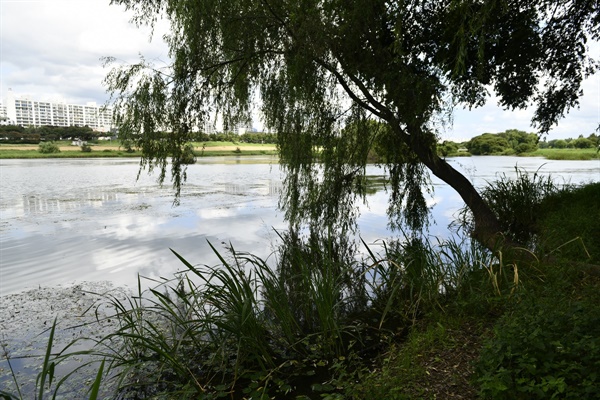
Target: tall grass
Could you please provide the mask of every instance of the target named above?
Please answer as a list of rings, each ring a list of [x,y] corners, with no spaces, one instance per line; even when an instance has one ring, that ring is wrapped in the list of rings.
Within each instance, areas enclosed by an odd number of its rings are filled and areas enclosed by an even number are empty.
[[[516,178],[511,178],[504,174],[500,175],[495,181],[489,182],[481,191],[481,195],[490,207],[498,219],[503,229],[503,233],[513,241],[533,249],[539,229],[538,222],[541,213],[541,206],[544,199],[565,189],[555,182],[552,176],[542,174],[537,170],[532,174],[515,166]],[[459,211],[459,216],[454,225],[468,233],[474,230],[473,216],[466,206]]]
[[[539,149],[532,153],[528,154],[534,156],[541,156],[551,160],[591,160],[600,158],[600,154],[597,149],[590,148],[588,149]]]
[[[280,235],[282,247],[265,260],[230,248],[225,255],[213,248],[220,261],[216,266],[194,265],[173,251],[188,271],[168,281],[160,281],[151,289],[143,290],[139,279],[137,295],[124,299],[120,296],[105,293],[105,308],[112,309],[120,327],[97,341],[96,346],[85,353],[103,360],[94,383],[90,385],[90,397],[96,396],[102,386],[116,387],[115,399],[162,398],[300,398],[351,396],[356,381],[369,374],[378,357],[393,343],[403,339],[417,322],[431,312],[444,312],[448,303],[461,296],[506,294],[515,289],[514,275],[509,276],[509,269],[487,273],[502,262],[477,245],[463,240],[431,241],[421,237],[409,237],[402,241],[383,243],[381,251],[374,251],[366,244],[368,259],[358,259],[354,248],[342,239],[310,237],[304,239],[287,232]],[[39,385],[52,380],[52,362],[45,362]]]
[[[382,349],[405,335],[418,318],[432,310],[441,310],[448,297],[466,289],[470,270],[483,270],[492,263],[492,256],[483,249],[455,241],[431,243],[419,238],[383,245],[383,252],[368,251],[369,260],[357,260],[353,251],[342,241],[329,238],[302,238],[287,233],[281,235],[283,247],[266,260],[230,249],[226,257],[213,248],[220,260],[217,266],[194,265],[173,251],[176,256],[187,268],[188,272],[146,291],[142,291],[125,302],[115,297],[108,298],[120,322],[120,329],[99,341],[95,354],[106,358],[106,367],[119,388],[118,397],[124,399],[159,397],[167,394],[184,398],[216,398],[222,396],[256,398],[294,398],[301,395],[312,397],[320,394],[341,395],[352,385],[352,377],[365,371]],[[489,293],[494,290],[489,282]]]

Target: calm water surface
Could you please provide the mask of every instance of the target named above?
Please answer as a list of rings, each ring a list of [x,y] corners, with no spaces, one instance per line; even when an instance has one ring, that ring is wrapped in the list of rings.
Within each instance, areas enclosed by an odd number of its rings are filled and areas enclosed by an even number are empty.
[[[188,168],[188,180],[182,191],[180,206],[173,206],[173,192],[168,184],[161,188],[156,182],[156,177],[143,173],[137,181],[138,161],[133,159],[56,159],[0,160],[0,296],[34,287],[82,281],[108,280],[117,285],[135,286],[138,274],[154,279],[169,278],[183,267],[168,248],[174,249],[194,264],[217,264],[217,259],[210,249],[207,240],[220,249],[230,242],[237,250],[250,252],[265,257],[271,253],[276,236],[274,229],[285,229],[282,212],[276,210],[282,176],[275,157],[219,158],[203,158]],[[479,187],[500,174],[514,175],[516,165],[527,171],[553,175],[560,182],[600,181],[600,161],[550,161],[539,158],[493,157],[472,157],[449,160]],[[361,205],[360,234],[369,244],[394,235],[386,229],[387,196],[384,190],[368,196],[368,205]],[[437,180],[433,180],[435,192],[430,202],[435,223],[430,229],[430,234],[444,236],[454,213],[463,205],[457,194]],[[381,176],[385,172],[376,166],[369,166],[368,175]]]

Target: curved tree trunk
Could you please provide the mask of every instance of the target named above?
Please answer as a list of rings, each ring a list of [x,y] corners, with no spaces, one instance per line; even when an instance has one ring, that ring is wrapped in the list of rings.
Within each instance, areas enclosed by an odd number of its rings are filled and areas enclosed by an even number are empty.
[[[474,220],[474,230],[471,235],[487,248],[491,250],[497,250],[500,241],[505,239],[501,234],[502,229],[501,225],[496,216],[472,184],[468,179],[430,149],[421,149],[413,149],[420,159],[429,169],[433,174],[454,189],[461,197],[467,206],[472,212]]]
[[[415,146],[410,146],[420,159],[432,172],[436,176],[452,187],[462,198],[473,214],[475,226],[472,236],[485,247],[494,253],[502,252],[504,262],[528,266],[541,260],[528,248],[505,237],[502,233],[501,225],[496,216],[468,179],[442,159],[431,149]],[[579,268],[587,274],[600,277],[600,265],[585,263],[573,263],[572,265]],[[543,257],[543,262],[551,262],[555,261],[554,257],[547,255]]]
[[[524,246],[509,239],[502,233],[503,229],[497,217],[486,202],[468,179],[444,160],[440,158],[431,146],[423,143],[419,139],[425,138],[423,132],[417,128],[411,128],[411,134],[407,135],[397,126],[401,135],[405,138],[409,146],[423,164],[437,177],[454,189],[461,197],[473,214],[474,228],[471,236],[489,250],[495,253],[502,251],[506,261],[530,263],[538,260],[533,253]]]

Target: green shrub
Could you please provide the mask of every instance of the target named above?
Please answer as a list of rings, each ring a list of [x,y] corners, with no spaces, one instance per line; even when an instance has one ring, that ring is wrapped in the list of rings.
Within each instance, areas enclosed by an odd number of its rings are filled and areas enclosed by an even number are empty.
[[[188,143],[184,146],[182,154],[182,163],[185,164],[193,164],[196,162],[196,158],[193,145]]]
[[[598,229],[598,221],[600,221],[600,207],[598,206],[600,197],[600,182],[583,185],[579,187],[573,187],[559,192],[545,199],[541,205],[538,227],[543,233],[542,249],[546,252],[565,259],[590,263],[600,263],[600,229]]]
[[[87,144],[84,143],[81,147],[81,151],[84,152],[91,152],[92,150],[91,146]]]
[[[44,142],[39,144],[39,147],[38,152],[44,154],[60,153],[60,149],[55,143],[51,142]]]
[[[486,343],[476,366],[476,381],[484,398],[499,399],[548,399],[553,398],[576,399],[600,398],[600,305],[578,301],[571,303],[567,301],[558,301],[553,297],[544,301],[527,300],[512,314],[508,314],[500,320],[495,330],[495,335]]]

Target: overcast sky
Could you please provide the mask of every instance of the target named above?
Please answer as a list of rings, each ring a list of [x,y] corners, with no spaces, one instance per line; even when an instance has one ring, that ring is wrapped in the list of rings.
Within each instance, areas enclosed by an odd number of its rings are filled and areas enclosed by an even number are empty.
[[[121,6],[110,6],[108,0],[0,0],[0,98],[4,99],[9,88],[17,95],[26,95],[35,100],[60,101],[81,104],[93,101],[101,105],[109,98],[101,82],[108,71],[102,67],[100,57],[111,56],[126,62],[135,62],[142,53],[146,59],[168,61],[167,50],[159,34],[149,43],[149,29],[136,27],[128,22],[131,16]],[[484,132],[500,132],[512,128],[533,131],[530,125],[531,111],[507,112],[497,107],[493,98],[483,107],[474,111],[455,110],[453,126],[441,135],[444,139],[464,140]],[[600,122],[600,75],[596,74],[585,82],[580,109],[574,110],[549,134],[548,139],[576,137],[580,134],[587,136],[595,131]],[[594,45],[593,54],[600,60],[600,46]]]

